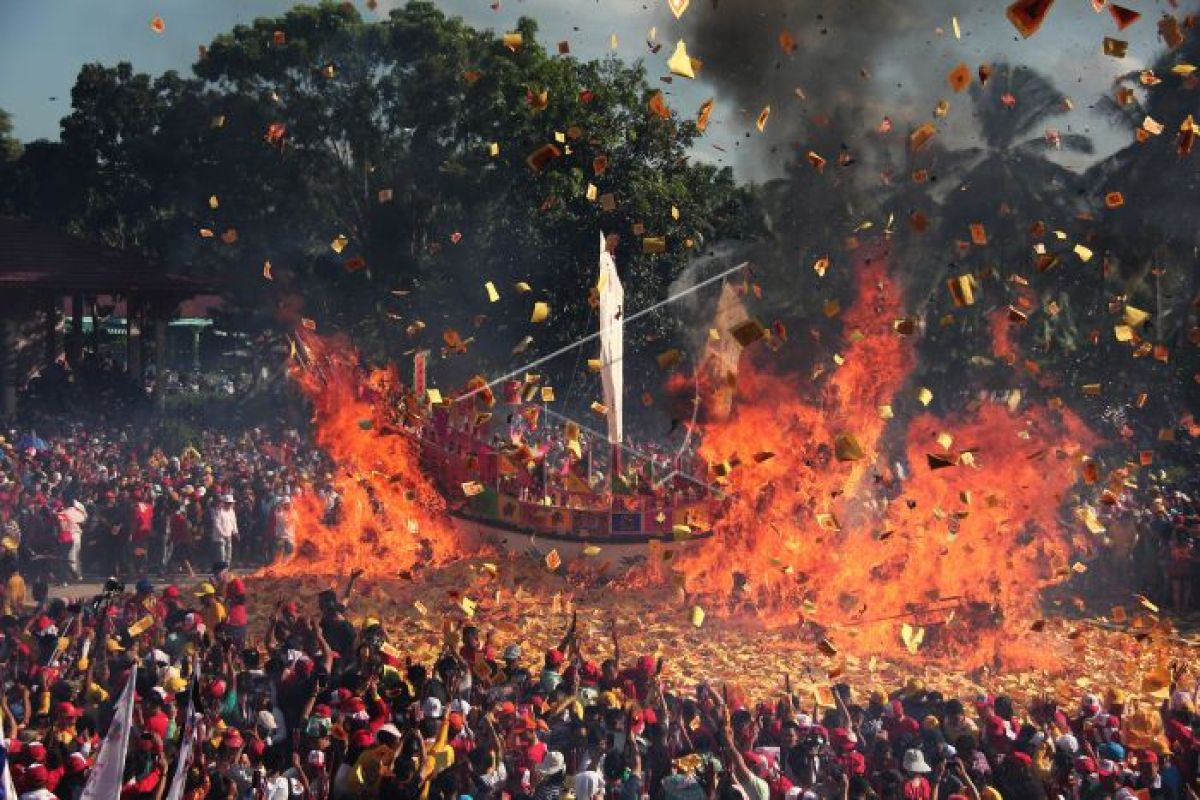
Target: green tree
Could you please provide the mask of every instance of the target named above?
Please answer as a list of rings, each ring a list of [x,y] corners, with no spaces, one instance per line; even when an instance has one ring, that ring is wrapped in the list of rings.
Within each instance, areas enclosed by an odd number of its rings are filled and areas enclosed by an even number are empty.
[[[12,122],[11,117],[4,109],[0,109],[0,161],[9,161],[14,160],[21,154],[21,143],[12,136]]]
[[[72,113],[63,120],[62,143],[26,163],[22,190],[9,190],[5,203],[64,217],[71,226],[120,246],[137,248],[221,287],[229,299],[230,321],[255,329],[290,326],[309,316],[323,332],[343,330],[371,357],[396,357],[420,346],[440,351],[449,328],[474,341],[468,359],[448,359],[442,369],[448,381],[517,364],[512,348],[527,335],[536,339],[523,358],[531,358],[592,329],[589,293],[595,278],[598,231],[619,235],[616,253],[631,311],[660,300],[685,263],[715,240],[757,230],[730,171],[692,162],[687,151],[699,132],[686,113],[658,116],[648,105],[653,93],[641,64],[581,60],[546,52],[530,19],[519,22],[520,44],[446,16],[430,2],[411,2],[377,23],[364,21],[350,3],[321,2],[235,28],[212,41],[194,67],[195,77],[139,75],[129,64],[84,66],[74,87]],[[668,313],[632,329],[630,351],[652,357],[671,328]],[[63,171],[74,176],[76,197],[52,203]],[[553,311],[545,325],[528,322],[534,301],[547,302]],[[536,170],[525,159],[548,144],[559,154]],[[642,236],[665,237],[666,253],[643,252]],[[491,304],[483,286],[491,280],[501,299]],[[527,294],[513,288],[521,280],[533,287]]]
[[[678,115],[662,120],[647,107],[651,92],[642,66],[551,56],[537,41],[535,23],[522,19],[518,48],[446,16],[428,2],[412,2],[381,23],[365,23],[349,5],[300,6],[277,19],[262,19],[217,38],[195,69],[229,109],[222,136],[264,135],[275,124],[276,141],[259,145],[253,170],[222,160],[242,157],[242,146],[215,156],[213,182],[238,184],[229,194],[242,208],[240,247],[268,251],[282,238],[275,231],[286,216],[292,253],[275,275],[302,289],[317,322],[351,331],[356,341],[394,355],[416,346],[438,346],[446,328],[487,341],[469,364],[494,369],[510,361],[509,350],[525,335],[535,336],[531,356],[588,330],[598,230],[620,234],[617,256],[627,287],[627,306],[633,310],[659,299],[688,258],[707,243],[751,228],[741,215],[742,196],[728,171],[689,162],[686,152],[698,131]],[[526,157],[549,143],[561,153],[540,172],[529,168]],[[667,254],[644,254],[636,229],[667,238]],[[526,322],[534,299],[551,303],[550,324],[533,327]],[[665,313],[643,329],[648,338],[667,334]],[[488,303],[485,281],[500,289],[500,303]],[[329,246],[340,235],[349,241],[338,255]],[[512,287],[525,280],[535,291],[521,296]],[[419,320],[427,326],[413,337],[403,332]],[[477,332],[471,322],[481,314],[491,318]],[[611,193],[614,203],[606,211],[601,196]],[[390,289],[415,290],[398,300]],[[596,200],[587,199],[589,183],[596,187]],[[243,186],[248,175],[258,187]]]

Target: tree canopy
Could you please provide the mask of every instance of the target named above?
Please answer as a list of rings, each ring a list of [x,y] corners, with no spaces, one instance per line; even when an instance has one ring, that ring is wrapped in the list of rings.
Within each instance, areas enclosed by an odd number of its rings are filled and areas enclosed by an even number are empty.
[[[12,122],[11,117],[4,109],[0,109],[0,161],[12,160],[16,158],[20,155],[21,149],[20,143],[12,135]]]
[[[580,60],[542,47],[533,21],[525,19],[508,36],[474,29],[426,2],[414,0],[379,22],[366,22],[350,4],[324,2],[234,28],[204,48],[190,78],[170,72],[153,79],[127,64],[84,66],[72,94],[73,111],[62,122],[62,144],[39,146],[6,196],[7,206],[55,212],[61,222],[121,246],[137,248],[223,286],[242,325],[259,326],[313,319],[319,330],[346,330],[370,355],[383,356],[475,338],[472,369],[505,366],[522,337],[534,336],[530,356],[591,330],[589,290],[594,282],[598,231],[611,234],[631,311],[660,300],[687,260],[711,242],[756,229],[730,171],[690,161],[687,150],[700,133],[688,110],[657,114],[649,103],[655,92],[641,64]],[[666,314],[630,334],[655,340],[670,332]],[[548,302],[551,316],[540,326],[528,322],[534,301]],[[54,177],[66,169],[75,179],[68,192]],[[662,237],[666,250],[642,245],[646,237]],[[491,281],[501,298],[491,303],[484,284]]]

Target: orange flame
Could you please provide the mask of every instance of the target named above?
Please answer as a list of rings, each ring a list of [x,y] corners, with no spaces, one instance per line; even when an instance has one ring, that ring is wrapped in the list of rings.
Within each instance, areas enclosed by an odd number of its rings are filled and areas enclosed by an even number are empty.
[[[775,376],[744,367],[739,375],[737,407],[731,420],[704,425],[703,454],[714,463],[740,456],[743,464],[730,474],[728,490],[734,495],[716,528],[722,544],[678,558],[674,568],[690,592],[731,598],[732,610],[751,609],[770,623],[811,623],[811,635],[845,641],[873,653],[901,648],[900,626],[927,630],[923,640],[906,642],[912,651],[957,652],[976,665],[1000,655],[1006,663],[1040,660],[1036,646],[1022,647],[1020,634],[1037,615],[1037,591],[1068,575],[1068,555],[1078,550],[1059,518],[1064,496],[1076,479],[1079,451],[1093,436],[1073,414],[1034,407],[1014,414],[1004,405],[984,404],[970,415],[943,421],[924,411],[907,379],[914,362],[907,341],[892,330],[892,321],[902,315],[898,288],[888,281],[885,262],[874,253],[857,264],[858,300],[845,314],[844,361],[818,389],[803,378]],[[849,433],[863,457],[843,446],[840,461],[834,441]],[[774,458],[751,465],[749,455],[770,450]]]
[[[702,453],[710,462],[738,465],[726,477],[728,496],[715,527],[719,544],[692,549],[640,576],[672,581],[705,602],[713,615],[749,610],[770,625],[802,624],[805,633],[865,652],[920,651],[922,656],[953,654],[960,668],[1000,661],[1011,667],[1049,665],[1052,654],[1026,631],[1038,614],[1038,592],[1069,577],[1071,560],[1088,551],[1089,543],[1062,514],[1084,450],[1095,444],[1094,434],[1070,411],[1014,402],[1011,407],[979,398],[949,418],[926,412],[911,374],[916,361],[909,342],[892,324],[904,316],[900,289],[890,280],[883,251],[864,247],[855,266],[858,299],[841,316],[845,338],[837,357],[803,376],[774,374],[743,362],[737,378],[737,402],[732,416],[704,423]],[[278,575],[363,568],[373,576],[443,562],[466,551],[466,538],[447,512],[447,502],[421,468],[421,444],[396,415],[399,381],[394,368],[363,373],[351,347],[301,331],[299,355],[291,374],[312,402],[317,441],[339,465],[333,481],[342,497],[343,514],[331,528],[323,523],[320,500],[308,494],[299,504],[298,555],[292,562],[270,568]],[[1008,325],[993,318],[993,345],[1009,341]]]
[[[394,574],[421,564],[438,564],[462,552],[460,531],[446,512],[445,500],[421,468],[419,441],[403,429],[402,420],[392,418],[399,381],[394,368],[364,373],[357,365],[357,355],[346,342],[305,332],[297,335],[303,361],[294,360],[289,373],[312,403],[316,441],[337,464],[332,483],[341,498],[341,512],[334,524],[326,524],[324,503],[310,491],[297,500],[297,552],[293,561],[271,565],[268,575],[298,575],[315,570],[342,573],[359,567],[371,575]]]

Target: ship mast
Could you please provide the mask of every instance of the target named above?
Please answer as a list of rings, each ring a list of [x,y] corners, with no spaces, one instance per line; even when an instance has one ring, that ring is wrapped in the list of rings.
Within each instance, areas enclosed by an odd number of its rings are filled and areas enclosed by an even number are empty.
[[[600,238],[599,271],[597,286],[601,348],[601,373],[607,422],[608,440],[611,449],[610,480],[615,477],[620,468],[620,446],[623,440],[623,312],[624,294],[614,261],[606,246],[606,238],[601,231]]]

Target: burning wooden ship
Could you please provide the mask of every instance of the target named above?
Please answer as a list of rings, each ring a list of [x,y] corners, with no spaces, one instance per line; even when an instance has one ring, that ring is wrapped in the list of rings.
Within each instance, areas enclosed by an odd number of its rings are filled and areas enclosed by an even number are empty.
[[[462,395],[434,404],[425,418],[420,436],[422,466],[450,503],[451,511],[466,539],[548,557],[555,550],[561,559],[604,553],[608,562],[642,558],[652,550],[669,544],[686,548],[709,537],[721,500],[706,483],[707,466],[694,457],[643,453],[626,445],[623,427],[624,292],[614,262],[601,235],[597,289],[599,330],[585,341],[599,339],[603,402],[592,407],[606,419],[606,431],[595,431],[550,409],[553,393],[530,374],[488,382],[476,377]],[[423,354],[417,354],[412,385],[417,398],[426,396]],[[499,404],[508,409],[508,431],[494,430],[494,408]]]

